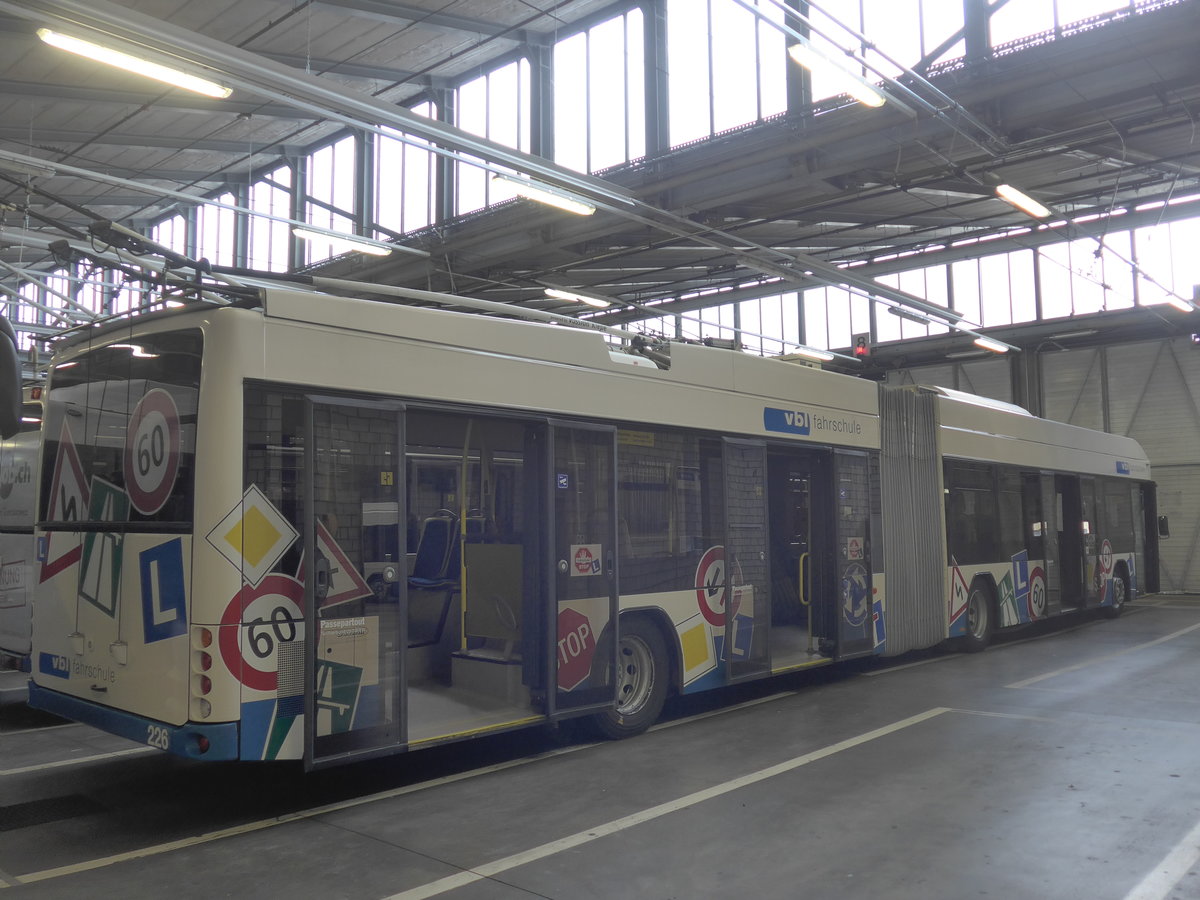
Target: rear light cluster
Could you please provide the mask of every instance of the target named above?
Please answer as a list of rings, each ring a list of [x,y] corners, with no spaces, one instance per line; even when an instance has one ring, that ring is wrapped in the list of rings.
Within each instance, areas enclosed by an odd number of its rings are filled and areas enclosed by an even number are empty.
[[[214,635],[212,629],[204,626],[197,626],[192,629],[191,677],[191,718],[195,720],[208,718],[212,711],[211,704],[207,697],[212,691],[212,680],[206,673],[212,668],[213,659],[210,651],[213,643]]]

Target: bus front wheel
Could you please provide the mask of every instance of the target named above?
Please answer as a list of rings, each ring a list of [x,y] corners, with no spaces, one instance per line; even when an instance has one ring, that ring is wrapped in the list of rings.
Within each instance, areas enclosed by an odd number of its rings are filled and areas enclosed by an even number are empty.
[[[963,647],[968,652],[978,652],[983,650],[990,644],[994,628],[994,607],[991,588],[985,581],[977,579],[972,585],[968,596],[966,613],[967,621],[967,632],[963,640]]]
[[[669,675],[667,646],[660,630],[653,622],[643,616],[629,616],[620,621],[620,637],[617,649],[616,694],[615,704],[592,717],[593,726],[602,736],[612,739],[620,739],[641,733],[657,720],[663,708],[667,694]]]

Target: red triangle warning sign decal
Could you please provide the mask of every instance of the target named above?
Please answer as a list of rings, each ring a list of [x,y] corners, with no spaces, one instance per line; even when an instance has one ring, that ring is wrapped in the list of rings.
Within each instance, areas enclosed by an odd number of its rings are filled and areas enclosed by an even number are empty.
[[[49,521],[77,521],[83,519],[89,506],[90,494],[79,456],[65,421],[60,434],[52,479],[51,494],[47,516]],[[43,582],[79,561],[82,547],[79,534],[63,532],[52,532],[48,536],[38,582]]]
[[[372,595],[373,591],[342,549],[322,523],[317,522],[317,546],[320,558],[324,557],[328,564],[327,589],[323,598],[318,599],[317,608],[325,608]],[[299,579],[303,582],[305,567],[302,557],[299,572]]]

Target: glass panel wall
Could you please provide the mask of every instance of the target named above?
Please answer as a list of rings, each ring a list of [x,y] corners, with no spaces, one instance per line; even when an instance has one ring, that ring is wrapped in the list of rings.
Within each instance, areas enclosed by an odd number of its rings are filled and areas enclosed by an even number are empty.
[[[290,264],[289,250],[291,243],[290,228],[285,221],[278,220],[290,218],[291,209],[292,169],[288,166],[280,166],[250,185],[248,207],[261,215],[250,217],[248,232],[247,265],[251,268],[277,272],[287,271]]]
[[[233,210],[205,202],[196,209],[196,258],[208,259],[213,265],[232,266],[237,265],[236,242],[237,231],[236,224],[236,214]],[[216,202],[226,206],[235,205],[237,201],[233,194],[227,193],[214,198]]]
[[[529,152],[531,135],[530,98],[530,66],[527,59],[519,59],[463,84],[456,92],[457,126],[471,133],[525,152]],[[516,194],[502,182],[493,182],[489,171],[473,165],[458,163],[456,167],[456,211],[461,214],[513,198]]]
[[[374,178],[376,228],[375,236],[381,239],[426,227],[435,221],[437,186],[437,155],[426,149],[428,142],[410,136],[403,142],[395,137],[375,135]],[[411,108],[410,112],[426,118],[437,118],[437,107],[431,102],[425,102]],[[385,128],[388,133],[400,134]]]
[[[645,155],[645,96],[643,15],[641,9],[634,9],[555,43],[553,59],[554,83],[554,158],[560,164],[581,171],[592,172]]]
[[[357,154],[356,136],[348,135],[311,153],[307,159],[307,181],[304,202],[304,221],[320,228],[344,234],[354,234],[355,229]],[[317,238],[304,242],[304,264],[310,264],[328,259],[342,252],[341,247],[330,241]]]
[[[730,0],[666,0],[669,86],[669,142],[674,146],[783,112],[786,108],[786,49],[783,33]],[[783,14],[767,0],[753,0],[766,16],[778,21]]]

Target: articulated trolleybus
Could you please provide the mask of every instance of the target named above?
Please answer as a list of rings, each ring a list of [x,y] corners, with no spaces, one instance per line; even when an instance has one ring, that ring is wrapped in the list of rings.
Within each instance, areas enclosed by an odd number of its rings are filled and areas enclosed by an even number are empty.
[[[665,697],[872,654],[894,655],[953,639],[981,649],[995,630],[1087,607],[1115,615],[1140,590],[1155,588],[1154,499],[1146,456],[1133,440],[1037,419],[1019,409],[934,389],[893,388],[792,363],[688,344],[661,345],[651,358],[615,350],[596,332],[271,287],[230,306],[196,304],[99,327],[60,341],[47,391],[40,479],[32,705],[190,758],[301,761],[314,767],[582,715],[611,738],[639,733],[657,719]]]

